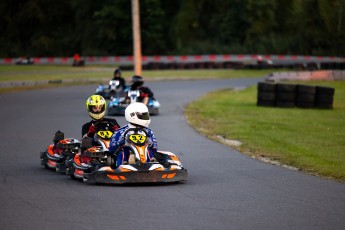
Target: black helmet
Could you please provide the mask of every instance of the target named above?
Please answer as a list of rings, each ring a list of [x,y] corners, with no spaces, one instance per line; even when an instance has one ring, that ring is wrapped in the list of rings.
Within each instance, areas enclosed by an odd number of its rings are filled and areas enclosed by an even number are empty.
[[[115,69],[114,72],[114,76],[118,74],[121,76],[121,70],[119,69]]]
[[[143,85],[144,84],[144,80],[143,77],[136,75],[135,74],[132,78],[131,85],[132,83],[132,88],[135,88]]]

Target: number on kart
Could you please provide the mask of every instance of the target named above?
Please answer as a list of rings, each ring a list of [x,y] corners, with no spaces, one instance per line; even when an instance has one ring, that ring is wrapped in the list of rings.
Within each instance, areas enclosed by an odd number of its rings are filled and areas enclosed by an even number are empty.
[[[135,143],[144,143],[146,139],[146,136],[139,134],[133,134],[129,136],[129,139]]]
[[[110,137],[114,134],[110,131],[100,131],[97,133],[100,137],[105,139],[106,138],[112,138]]]

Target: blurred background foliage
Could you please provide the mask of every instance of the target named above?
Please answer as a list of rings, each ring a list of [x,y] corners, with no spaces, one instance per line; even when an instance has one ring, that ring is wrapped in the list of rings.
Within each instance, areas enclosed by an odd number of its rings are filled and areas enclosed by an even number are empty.
[[[345,56],[345,0],[140,0],[142,51],[143,55],[178,55],[240,53],[284,54]],[[131,0],[1,0],[0,5],[0,57],[35,56],[72,56],[75,52],[85,56],[103,56],[132,55],[132,33]]]

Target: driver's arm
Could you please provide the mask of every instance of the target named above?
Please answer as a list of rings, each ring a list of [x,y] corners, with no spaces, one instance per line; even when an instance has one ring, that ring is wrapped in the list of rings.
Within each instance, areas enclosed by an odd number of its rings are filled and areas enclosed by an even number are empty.
[[[92,138],[94,135],[96,131],[96,128],[94,124],[91,124],[88,129],[87,133],[83,135],[83,138],[90,137],[88,138]]]
[[[149,129],[148,133],[150,137],[152,143],[151,143],[149,147],[153,150],[156,151],[157,151],[158,147],[157,141],[152,131],[150,130]]]
[[[83,138],[84,136],[85,135],[86,135],[89,129],[89,125],[91,124],[87,123],[83,125],[82,128],[82,132],[81,133]]]
[[[119,129],[120,127],[116,120],[114,119],[110,122],[111,128],[112,126],[112,131],[115,131]]]
[[[122,134],[124,133],[122,132],[116,132],[111,138],[110,144],[109,147],[109,152],[114,153],[124,144],[124,138]]]
[[[151,90],[147,87],[142,87],[141,90],[141,95],[139,95],[143,98],[142,103],[144,103],[146,105],[148,104],[149,98],[153,97],[153,94]]]
[[[82,127],[82,135],[83,139],[85,137],[93,137],[93,135],[95,132],[94,128],[95,130],[95,128],[93,124],[91,123],[93,122],[89,122],[85,124]]]

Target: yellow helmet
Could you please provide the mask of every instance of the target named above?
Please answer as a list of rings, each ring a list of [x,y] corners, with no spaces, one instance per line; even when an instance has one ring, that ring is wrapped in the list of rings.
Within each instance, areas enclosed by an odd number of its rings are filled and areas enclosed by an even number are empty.
[[[98,95],[93,95],[89,97],[86,102],[86,108],[90,117],[95,120],[99,120],[103,119],[104,116],[106,111],[106,101],[102,96]]]

